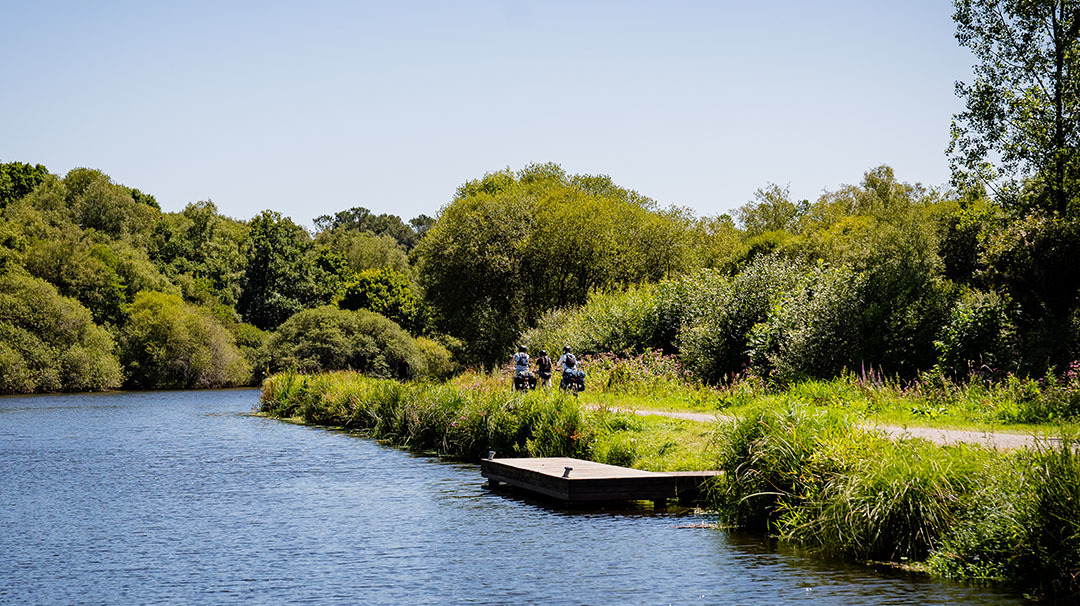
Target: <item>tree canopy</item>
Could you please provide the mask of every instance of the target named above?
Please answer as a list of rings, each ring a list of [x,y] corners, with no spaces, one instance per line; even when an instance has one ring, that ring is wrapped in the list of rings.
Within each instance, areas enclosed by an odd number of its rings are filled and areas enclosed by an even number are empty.
[[[1080,195],[1080,2],[1073,0],[956,0],[954,19],[957,25],[956,39],[979,58],[972,83],[957,82],[956,93],[965,103],[965,110],[953,117],[951,154],[956,182],[967,187],[988,186],[1013,206],[1033,207],[1064,214]]]

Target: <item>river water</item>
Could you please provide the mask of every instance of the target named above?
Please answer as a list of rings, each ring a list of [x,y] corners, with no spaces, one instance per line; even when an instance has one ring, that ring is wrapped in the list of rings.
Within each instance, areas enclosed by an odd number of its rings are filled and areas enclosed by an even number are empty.
[[[256,390],[206,391],[0,397],[0,603],[5,604],[660,604],[1024,604],[1017,595],[817,559],[742,536],[701,526],[712,520],[688,512],[655,513],[646,508],[600,511],[571,511],[485,488],[477,465],[456,464],[411,454],[339,432],[297,426],[249,415],[259,398]]]

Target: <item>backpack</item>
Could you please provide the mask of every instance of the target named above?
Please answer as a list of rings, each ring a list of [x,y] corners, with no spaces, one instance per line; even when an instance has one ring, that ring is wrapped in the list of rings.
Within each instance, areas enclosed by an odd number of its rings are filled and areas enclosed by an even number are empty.
[[[572,367],[576,368],[577,362],[575,357],[572,353],[567,353],[564,363],[564,367]]]

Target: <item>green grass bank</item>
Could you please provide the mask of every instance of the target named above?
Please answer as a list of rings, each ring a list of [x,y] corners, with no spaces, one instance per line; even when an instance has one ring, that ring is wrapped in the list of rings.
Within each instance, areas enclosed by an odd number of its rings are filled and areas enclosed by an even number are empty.
[[[405,383],[344,372],[313,375],[280,373],[264,382],[260,411],[269,416],[352,430],[408,449],[472,461],[493,450],[504,456],[570,456],[650,470],[720,469],[724,472],[711,487],[706,504],[724,525],[745,527],[834,556],[861,561],[888,561],[954,579],[1013,584],[1037,595],[1080,596],[1080,460],[1077,440],[1067,437],[1032,451],[998,452],[966,445],[943,447],[918,439],[891,440],[856,427],[867,416],[858,403],[845,408],[840,401],[820,402],[804,394],[859,388],[856,383],[808,384],[786,392],[756,392],[751,383],[720,390],[679,384],[666,377],[633,376],[629,371],[595,366],[589,391],[577,398],[546,389],[522,395],[511,393],[507,375],[466,373],[444,383]],[[735,411],[736,422],[705,424],[658,417],[638,417],[611,409],[627,402],[634,406]],[[868,397],[898,389],[887,385],[867,388]],[[726,407],[714,404],[729,398],[746,399]]]

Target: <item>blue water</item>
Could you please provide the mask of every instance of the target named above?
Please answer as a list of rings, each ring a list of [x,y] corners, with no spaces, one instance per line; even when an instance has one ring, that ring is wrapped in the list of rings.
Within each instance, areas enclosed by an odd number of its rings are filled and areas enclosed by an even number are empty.
[[[651,510],[571,511],[485,488],[477,466],[419,457],[358,437],[250,416],[259,394],[253,390],[0,397],[0,603],[5,604],[552,604],[1024,604],[1016,595],[820,560],[747,537],[695,526],[712,520],[686,511],[655,514]]]

